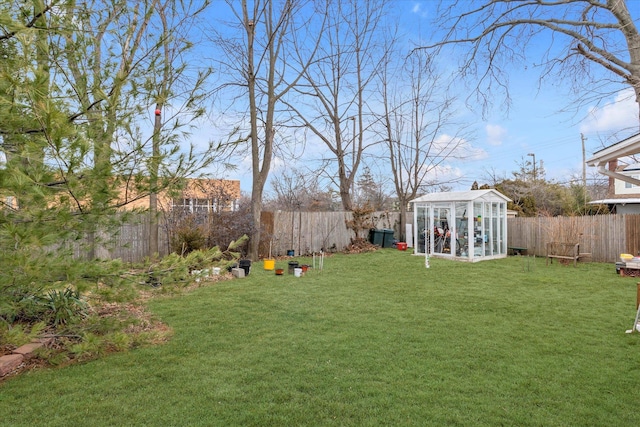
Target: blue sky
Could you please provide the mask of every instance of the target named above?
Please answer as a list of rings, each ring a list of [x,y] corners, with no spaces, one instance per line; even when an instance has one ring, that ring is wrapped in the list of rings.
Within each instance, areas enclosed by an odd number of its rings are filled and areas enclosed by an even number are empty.
[[[561,81],[553,80],[539,81],[539,71],[532,66],[536,59],[537,47],[533,46],[528,49],[530,63],[508,65],[512,103],[508,111],[503,108],[499,98],[484,117],[479,108],[472,110],[466,108],[462,102],[459,108],[459,114],[473,131],[467,142],[467,149],[471,155],[469,159],[450,161],[446,172],[461,178],[453,189],[468,189],[473,181],[486,182],[487,171],[499,176],[511,177],[511,172],[517,170],[522,162],[533,159],[528,154],[533,153],[538,164],[543,163],[547,178],[560,182],[568,182],[571,176],[580,176],[582,169],[582,156],[581,133],[586,139],[586,158],[605,145],[618,141],[610,138],[617,133],[620,139],[638,131],[638,104],[634,102],[631,90],[619,92],[601,101],[600,105],[584,105],[575,111],[562,112],[572,101],[573,97],[568,86]],[[421,1],[394,1],[394,11],[402,18],[403,30],[407,43],[421,40],[430,24],[431,14],[434,10],[435,1]],[[318,152],[327,149],[311,138],[307,141],[305,154],[298,151],[295,156],[274,159],[273,174],[278,174],[283,169],[302,166]],[[238,158],[238,170],[224,173],[227,179],[240,179],[242,189],[249,193],[251,186],[250,158]],[[218,133],[206,127],[194,134],[194,138]],[[442,57],[443,66],[455,67],[447,62],[455,59],[455,53],[451,58]],[[374,173],[384,176],[384,167],[377,163]],[[464,85],[460,85],[461,97],[466,97]],[[596,171],[588,170],[588,175],[593,175]],[[265,190],[271,191],[268,184]]]
[[[541,61],[542,53],[551,43],[551,32],[540,34],[526,49],[527,57],[523,62],[507,64],[512,104],[508,111],[502,108],[499,99],[486,117],[479,115],[478,111],[470,112],[469,117],[478,131],[474,143],[486,156],[461,167],[469,177],[477,174],[477,170],[489,167],[508,174],[517,169],[523,158],[532,159],[526,154],[535,153],[537,163],[542,160],[548,178],[564,183],[571,174],[581,173],[582,165],[581,133],[585,136],[586,157],[603,146],[615,142],[620,138],[638,132],[638,106],[630,89],[624,89],[600,101],[599,105],[587,104],[574,109],[575,95],[571,93],[568,81],[548,77],[540,81],[540,68],[535,65]],[[412,5],[411,13],[428,23],[434,11],[435,1],[409,1]],[[637,23],[640,26],[640,8],[629,7]],[[594,67],[595,73],[601,73],[608,78],[613,77],[599,67]],[[620,89],[623,85],[612,83],[607,89]],[[563,44],[556,44],[554,50],[564,48]]]
[[[507,173],[518,169],[523,157],[531,161],[530,153],[535,154],[536,162],[542,161],[548,178],[561,182],[566,182],[570,176],[582,171],[582,152],[581,133],[585,138],[586,157],[606,145],[616,142],[615,135],[624,129],[628,129],[636,124],[635,129],[620,133],[620,137],[627,136],[637,131],[638,104],[633,101],[632,91],[624,91],[609,99],[601,106],[587,106],[576,113],[572,112],[566,113],[561,112],[567,102],[567,97],[557,96],[554,88],[544,88],[538,93],[535,82],[520,87],[521,95],[514,97],[512,107],[507,116],[501,111],[497,111],[486,120],[478,119],[477,124],[479,135],[476,144],[487,156],[464,166],[466,173],[474,176],[476,169],[490,168]]]

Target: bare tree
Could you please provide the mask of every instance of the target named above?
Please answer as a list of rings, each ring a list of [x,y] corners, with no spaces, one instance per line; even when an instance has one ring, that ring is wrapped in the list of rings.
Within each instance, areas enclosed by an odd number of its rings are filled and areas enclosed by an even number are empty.
[[[365,166],[362,173],[356,183],[353,195],[353,200],[357,206],[368,206],[375,211],[383,211],[389,209],[390,198],[387,184],[391,181],[387,176],[375,176],[369,167]]]
[[[333,204],[331,196],[331,192],[323,189],[320,178],[320,172],[308,170],[300,170],[293,168],[288,168],[277,175],[273,176],[271,183],[274,193],[274,197],[267,202],[272,209],[277,209],[295,211],[299,210],[308,211],[328,211],[333,210]]]
[[[169,106],[173,110],[165,122],[176,122],[180,116],[190,115],[189,121],[199,117],[203,114],[201,106],[205,96],[204,85],[212,70],[206,66],[195,72],[187,67],[188,62],[194,60],[188,56],[194,45],[193,41],[189,41],[189,33],[198,17],[208,7],[208,1],[199,2],[183,1],[164,0],[157,3],[158,24],[156,28],[160,34],[158,44],[161,51],[157,58],[157,63],[150,63],[149,74],[155,74],[155,84],[150,85],[150,97],[155,103],[155,115],[149,166],[149,256],[158,253],[158,190],[163,187],[159,179],[161,158],[161,132],[165,132],[162,113],[165,106]],[[184,76],[190,73],[190,78]]]
[[[332,165],[329,175],[339,189],[344,210],[351,210],[353,206],[352,195],[356,175],[366,148],[376,141],[366,137],[374,135],[370,131],[371,118],[367,99],[386,48],[384,41],[380,36],[386,5],[386,1],[364,2],[353,0],[336,0],[331,2],[327,15],[327,29],[322,35],[323,40],[316,60],[305,74],[305,84],[296,88],[297,97],[287,102],[304,126],[311,130],[329,148],[330,156],[323,160]]]
[[[640,10],[634,0],[481,0],[442,1],[437,13],[439,25],[447,32],[444,39],[433,44],[421,47],[425,49],[438,49],[450,44],[463,44],[471,47],[462,58],[462,72],[477,77],[476,95],[485,108],[490,102],[490,94],[497,86],[509,102],[508,76],[503,63],[526,59],[528,46],[544,46],[538,66],[542,68],[541,77],[552,75],[566,79],[571,82],[581,104],[589,100],[600,100],[611,92],[611,81],[618,83],[617,89],[623,86],[634,88],[636,102],[640,102],[640,37],[637,26]]]
[[[493,188],[499,183],[508,179],[507,173],[504,171],[499,171],[494,167],[488,167],[483,170],[481,177],[481,184],[479,188],[485,186],[488,188]]]
[[[386,62],[380,80],[380,91],[384,109],[379,121],[383,124],[381,136],[387,143],[389,159],[397,198],[400,209],[400,232],[402,237],[405,229],[408,203],[420,193],[447,183],[437,173],[441,167],[451,160],[466,157],[462,149],[468,147],[465,132],[466,126],[455,123],[455,99],[444,93],[438,92],[445,86],[440,83],[441,77],[434,69],[430,58],[421,51],[408,58],[404,68],[396,69],[391,61]],[[453,134],[447,134],[446,130],[453,130]]]
[[[234,82],[224,84],[222,88],[240,87],[248,114],[249,130],[248,140],[250,145],[252,176],[251,206],[254,226],[250,241],[249,255],[253,260],[257,259],[261,233],[259,225],[262,209],[264,188],[270,172],[275,146],[276,130],[285,118],[279,114],[278,106],[284,97],[297,83],[305,71],[315,52],[314,44],[307,50],[303,49],[301,40],[308,32],[310,27],[307,19],[314,14],[305,9],[311,3],[292,0],[275,1],[271,0],[254,0],[250,9],[247,0],[243,0],[240,4],[231,0],[227,1],[243,35],[241,39],[231,40],[227,34],[220,34],[215,41],[224,52],[221,65],[238,79]]]
[[[305,175],[299,172],[294,169],[290,169],[278,175],[274,176],[271,184],[276,197],[269,203],[278,209],[292,211],[297,211],[304,208],[306,211],[306,206],[303,207],[304,192],[306,191],[307,184]]]

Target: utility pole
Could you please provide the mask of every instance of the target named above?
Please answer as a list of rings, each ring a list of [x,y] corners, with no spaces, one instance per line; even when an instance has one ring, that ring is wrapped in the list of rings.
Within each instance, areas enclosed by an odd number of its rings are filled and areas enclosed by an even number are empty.
[[[583,193],[583,203],[586,208],[587,189],[586,178],[586,159],[585,142],[587,138],[581,133],[580,136],[581,136],[582,152],[582,171]]]
[[[581,136],[582,150],[582,174],[583,186],[586,190],[586,159],[585,142],[587,138],[581,133],[580,136]]]
[[[352,165],[351,171],[352,175],[355,167],[356,137],[356,116],[352,116],[347,119],[349,119],[353,121],[352,144]],[[352,199],[353,199],[355,191],[355,175],[352,179],[352,186],[351,191]]]

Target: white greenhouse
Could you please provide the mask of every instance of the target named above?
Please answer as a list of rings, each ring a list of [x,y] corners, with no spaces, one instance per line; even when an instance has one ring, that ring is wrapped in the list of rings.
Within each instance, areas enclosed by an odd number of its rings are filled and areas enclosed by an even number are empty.
[[[414,215],[413,231],[414,253],[471,262],[507,257],[507,202],[511,200],[495,189],[454,192],[432,193],[412,200]]]

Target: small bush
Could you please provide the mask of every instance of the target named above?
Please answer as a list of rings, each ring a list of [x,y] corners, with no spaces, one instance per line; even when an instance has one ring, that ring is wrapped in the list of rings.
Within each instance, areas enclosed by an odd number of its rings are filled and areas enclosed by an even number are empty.
[[[184,255],[196,250],[204,248],[206,243],[206,232],[203,227],[197,224],[195,218],[192,216],[188,216],[183,218],[176,228],[173,230],[171,240],[171,247],[172,251],[180,255]]]
[[[234,211],[210,212],[207,219],[208,231],[208,247],[218,246],[221,250],[229,250],[228,246],[229,242],[235,241],[244,235],[251,235],[255,228],[251,210],[251,204],[246,201],[241,201],[240,206]],[[245,253],[247,248],[248,240],[245,240],[241,246],[237,246],[234,250]]]
[[[18,289],[4,292],[0,301],[0,319],[9,324],[20,322],[32,323],[44,320],[47,309],[39,295],[42,292],[39,288],[32,291],[25,289]]]
[[[124,351],[128,350],[131,346],[133,342],[133,338],[129,335],[122,331],[118,331],[107,335],[104,338],[111,350],[116,351]]]
[[[83,334],[81,342],[72,344],[70,345],[69,352],[77,359],[81,361],[91,360],[104,354],[105,352],[105,343],[104,338],[91,333]]]
[[[115,315],[108,315],[105,313],[101,315],[99,314],[93,314],[87,317],[83,323],[83,329],[87,332],[93,333],[99,335],[104,335],[111,332],[116,330],[123,329],[122,325],[124,322],[119,320]]]
[[[41,334],[46,327],[46,322],[39,322],[32,325],[29,331],[27,326],[22,324],[15,324],[11,326],[7,324],[3,325],[0,324],[0,342],[12,346],[17,347],[30,342]]]
[[[374,226],[373,217],[374,210],[367,202],[362,206],[357,206],[352,209],[352,218],[349,220],[345,220],[346,227],[354,232],[355,238],[351,242],[357,242],[361,239],[366,238],[366,232]],[[365,232],[365,236],[360,235]]]
[[[135,300],[139,294],[139,289],[135,286],[139,283],[130,280],[124,283],[124,281],[115,285],[98,284],[95,288],[94,295],[98,297],[103,301],[108,302],[127,302]]]

